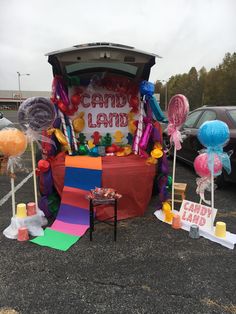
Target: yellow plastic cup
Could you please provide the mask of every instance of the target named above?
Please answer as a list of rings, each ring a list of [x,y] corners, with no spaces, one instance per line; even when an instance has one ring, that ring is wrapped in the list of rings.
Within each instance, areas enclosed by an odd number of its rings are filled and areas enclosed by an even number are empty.
[[[27,217],[27,215],[26,204],[24,203],[20,203],[18,204],[17,205],[16,217],[18,218],[23,218]]]
[[[216,223],[215,232],[215,236],[222,238],[225,238],[226,236],[226,224],[223,222],[219,222],[221,221],[217,222]]]

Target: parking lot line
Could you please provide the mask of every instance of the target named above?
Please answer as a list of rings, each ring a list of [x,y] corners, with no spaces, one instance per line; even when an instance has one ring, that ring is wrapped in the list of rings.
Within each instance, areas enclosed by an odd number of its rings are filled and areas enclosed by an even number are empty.
[[[29,175],[18,184],[15,188],[15,192],[19,190],[33,175],[33,170]],[[0,201],[0,206],[1,206],[6,202],[7,202],[10,197],[11,197],[12,193],[11,191],[9,192],[7,192],[9,193],[5,195]]]

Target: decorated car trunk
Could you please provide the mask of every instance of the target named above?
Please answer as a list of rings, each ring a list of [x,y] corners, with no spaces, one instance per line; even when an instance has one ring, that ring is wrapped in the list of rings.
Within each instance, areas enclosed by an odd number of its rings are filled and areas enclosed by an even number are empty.
[[[165,118],[154,96],[154,85],[148,81],[151,68],[155,63],[156,55],[137,50],[132,47],[108,43],[95,43],[75,46],[69,49],[48,53],[48,61],[52,66],[53,72],[52,95],[51,99],[57,111],[57,117],[52,128],[42,133],[49,139],[43,142],[43,160],[39,161],[41,200],[41,207],[47,215],[55,214],[55,193],[60,195],[61,203],[76,207],[81,207],[88,192],[97,188],[112,188],[123,196],[119,201],[118,219],[122,219],[135,216],[143,215],[152,196],[154,179],[156,179],[155,189],[160,195],[160,206],[167,198],[168,172],[165,154],[162,149],[162,136],[159,121],[164,121]],[[98,218],[103,219],[110,217],[111,209],[105,205],[97,214]],[[48,190],[48,182],[52,183]]]

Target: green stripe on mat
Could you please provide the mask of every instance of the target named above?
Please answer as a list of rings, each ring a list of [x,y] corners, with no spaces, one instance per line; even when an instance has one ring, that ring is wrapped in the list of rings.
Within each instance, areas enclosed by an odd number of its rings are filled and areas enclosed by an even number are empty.
[[[49,228],[44,229],[44,236],[39,236],[32,240],[29,240],[33,243],[35,243],[42,246],[46,246],[52,248],[63,251],[66,251],[74,244],[80,239],[80,237],[56,231]]]

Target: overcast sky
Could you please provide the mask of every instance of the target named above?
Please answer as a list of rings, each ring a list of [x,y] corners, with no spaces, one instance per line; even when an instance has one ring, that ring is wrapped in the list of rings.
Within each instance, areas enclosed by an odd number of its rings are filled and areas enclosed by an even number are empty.
[[[165,80],[173,75],[188,72],[193,65],[199,70],[203,66],[209,69],[218,65],[222,60],[226,52],[236,52],[236,0],[115,0],[16,0],[0,0],[0,89],[18,89],[17,72],[24,73],[30,73],[30,76],[21,76],[21,90],[51,90],[52,72],[45,53],[83,43],[105,41],[130,45],[136,48],[161,55],[163,59],[157,59],[151,73],[150,81]]]

